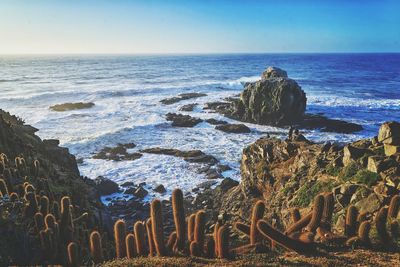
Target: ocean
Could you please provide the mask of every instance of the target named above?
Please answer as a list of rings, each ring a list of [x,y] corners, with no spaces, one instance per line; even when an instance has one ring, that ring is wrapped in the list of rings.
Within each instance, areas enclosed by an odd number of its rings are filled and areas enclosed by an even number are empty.
[[[199,174],[197,165],[172,156],[144,154],[142,158],[132,161],[110,161],[91,158],[93,154],[108,146],[132,142],[137,145],[131,152],[150,147],[176,148],[181,150],[198,149],[216,157],[221,163],[228,165],[233,169],[222,174],[240,181],[240,162],[242,149],[268,132],[275,132],[278,137],[284,138],[287,134],[287,129],[247,124],[253,131],[249,134],[230,134],[215,130],[213,126],[204,122],[192,128],[174,128],[164,119],[167,112],[178,112],[180,106],[191,103],[199,103],[193,112],[179,112],[204,119],[213,118],[234,122],[218,114],[205,111],[201,108],[206,102],[218,101],[240,93],[245,82],[256,81],[268,66],[276,66],[287,71],[290,78],[295,79],[307,94],[307,112],[324,114],[330,118],[340,119],[361,124],[365,130],[354,134],[323,133],[318,131],[305,131],[305,137],[317,142],[347,142],[376,135],[380,124],[392,120],[400,121],[400,54],[229,54],[223,55],[161,55],[53,56],[0,56],[0,108],[19,116],[39,130],[37,134],[44,139],[56,138],[83,162],[78,165],[82,175],[94,178],[101,175],[120,183],[131,181],[136,183],[145,182],[149,188],[162,183],[170,193],[176,186],[188,191],[206,180],[204,174]],[[50,111],[49,106],[67,102],[94,102],[95,106],[89,109],[60,112]],[[172,105],[162,105],[160,100],[190,92],[206,93],[206,97],[182,101]]]

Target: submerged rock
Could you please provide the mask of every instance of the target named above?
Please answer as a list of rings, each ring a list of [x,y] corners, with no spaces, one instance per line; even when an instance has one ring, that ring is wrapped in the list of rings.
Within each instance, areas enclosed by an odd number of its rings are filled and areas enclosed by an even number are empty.
[[[162,104],[169,105],[185,100],[201,97],[207,96],[207,94],[201,93],[182,93],[184,94],[180,94],[176,97],[175,97],[164,99],[160,101]]]
[[[94,159],[98,159],[111,160],[117,161],[126,160],[134,160],[138,159],[142,157],[142,153],[130,153],[126,150],[136,147],[137,146],[133,143],[130,143],[126,144],[118,144],[117,146],[113,147],[106,147],[104,148],[99,152],[93,156]]]
[[[195,103],[193,103],[191,104],[184,105],[178,109],[180,110],[178,111],[185,111],[187,112],[195,110],[193,109],[199,104]]]
[[[251,131],[246,125],[242,124],[222,124],[224,125],[219,125],[214,128],[216,129],[224,132],[231,133],[250,133]]]
[[[77,102],[79,103],[70,103],[58,104],[51,106],[50,107],[51,110],[59,112],[67,111],[71,110],[86,109],[93,107],[95,104],[91,102],[86,103],[82,102]]]
[[[102,176],[100,176],[95,179],[94,180],[96,187],[96,188],[102,196],[103,195],[109,195],[115,193],[119,191],[119,187],[117,183],[114,182],[109,179]]]
[[[198,118],[190,117],[192,116],[186,115],[173,113],[170,113],[166,114],[166,120],[168,121],[172,121],[172,126],[177,127],[193,127],[201,122],[202,122],[202,120]]]

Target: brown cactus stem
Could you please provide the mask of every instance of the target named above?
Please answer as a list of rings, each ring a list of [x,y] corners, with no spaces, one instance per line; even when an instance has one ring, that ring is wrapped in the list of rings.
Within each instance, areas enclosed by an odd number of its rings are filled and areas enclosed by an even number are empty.
[[[34,215],[35,228],[36,227],[37,232],[41,232],[39,231],[44,230],[45,226],[43,215],[42,213],[38,212]]]
[[[312,212],[309,213],[303,217],[298,221],[290,226],[285,232],[286,235],[289,235],[295,232],[299,231],[303,228],[307,226],[311,220],[312,216]]]
[[[313,232],[319,227],[323,213],[324,209],[324,203],[325,199],[323,195],[320,194],[315,197],[314,202],[312,213],[312,217],[309,223],[306,228],[308,232]]]
[[[361,241],[359,237],[358,236],[354,236],[350,238],[346,241],[346,246],[353,247],[359,247],[361,245]]]
[[[348,237],[352,237],[357,235],[357,221],[358,211],[356,207],[352,205],[350,206],[349,206],[346,213],[345,230],[345,235]]]
[[[47,196],[42,196],[40,200],[40,212],[44,215],[42,216],[46,216],[49,212],[49,200]]]
[[[331,231],[325,228],[320,226],[321,227],[318,227],[316,231],[317,235],[323,243],[324,242],[331,241],[335,236]]]
[[[136,251],[139,256],[144,256],[146,255],[145,242],[145,228],[143,223],[139,221],[134,224],[134,231],[136,247]]]
[[[64,196],[61,200],[61,212],[60,225],[61,227],[65,227],[72,226],[71,214],[71,210],[70,208],[71,202],[69,197],[68,196]]]
[[[220,227],[218,231],[218,257],[222,259],[226,259],[230,257],[229,250],[229,229],[227,225],[223,225],[225,226]]]
[[[388,211],[388,217],[393,218],[397,218],[398,212],[399,212],[400,204],[400,195],[396,195],[391,198],[391,199]]]
[[[298,239],[300,240],[298,241],[301,241],[305,243],[310,244],[314,242],[314,238],[315,234],[312,232],[305,232],[301,233]]]
[[[291,211],[291,220],[293,224],[299,221],[301,218],[300,212],[298,208],[293,208]]]
[[[90,236],[90,252],[92,259],[95,264],[99,264],[103,262],[104,261],[102,243],[101,236],[98,231],[93,231]]]
[[[215,249],[214,253],[216,257],[219,257],[219,249],[218,251],[219,247],[218,242],[219,241],[218,237],[218,233],[219,229],[221,226],[220,222],[217,221],[214,226],[214,230],[213,237],[215,245]],[[249,229],[249,234],[250,232],[250,227]]]
[[[386,207],[382,207],[377,214],[375,218],[375,224],[379,239],[383,245],[387,246],[391,244],[391,239],[387,231],[386,225],[388,214],[388,208]]]
[[[67,248],[68,252],[68,259],[69,267],[79,267],[80,265],[78,250],[78,245],[74,242],[70,242]]]
[[[10,200],[11,202],[15,202],[19,201],[19,197],[17,193],[14,192],[10,194]]]
[[[205,236],[205,232],[206,216],[205,212],[202,210],[201,210],[196,213],[195,221],[194,238],[199,248],[199,249],[201,253],[203,246],[204,248]]]
[[[205,257],[210,259],[215,257],[215,243],[214,239],[210,237],[210,238],[207,239],[205,251]]]
[[[193,241],[194,240],[194,236],[195,220],[196,214],[191,214],[188,219],[188,238],[189,242]]]
[[[184,206],[183,196],[183,192],[179,189],[175,189],[172,193],[172,201],[173,213],[175,225],[177,241],[176,242],[176,247],[179,251],[183,251],[185,247],[186,237],[186,230]]]
[[[171,253],[176,249],[177,235],[175,231],[171,233],[168,238],[167,241],[166,247],[169,252]]]
[[[37,211],[38,213],[38,205],[36,199],[35,193],[33,192],[27,192],[29,193],[25,194],[25,198],[28,203],[25,209],[25,216],[28,217],[32,218]]]
[[[192,241],[190,244],[190,255],[194,257],[200,257],[200,251],[198,243],[196,241]]]
[[[371,243],[369,236],[370,231],[371,227],[371,225],[369,221],[363,221],[360,225],[358,231],[358,237],[363,244],[370,247]]]
[[[36,159],[33,163],[33,169],[34,167],[33,176],[36,178],[40,177],[39,176],[40,170],[40,162],[37,160]]]
[[[248,236],[250,235],[250,226],[246,224],[238,222],[237,222],[234,224],[234,228],[240,232]]]
[[[60,208],[58,202],[54,201],[56,202],[53,202],[53,204],[52,208],[53,214],[58,222],[59,219],[60,220],[61,217],[60,212]]]
[[[321,220],[321,225],[323,225],[326,229],[331,230],[331,225],[334,208],[334,197],[332,192],[330,192],[325,194],[324,195],[324,205],[323,212]]]
[[[390,227],[391,235],[393,239],[397,239],[400,235],[400,229],[399,222],[397,221],[393,221],[390,223]]]
[[[137,247],[135,239],[135,235],[134,235],[130,233],[130,234],[127,235],[125,239],[126,250],[127,258],[130,259],[131,259],[137,256],[135,245]]]
[[[367,220],[368,214],[368,212],[361,212],[363,213],[359,213],[359,215],[357,217],[357,222],[359,226],[362,222],[363,222]]]
[[[151,219],[148,219],[146,222],[146,229],[148,240],[149,251],[149,255],[150,257],[155,255],[155,247],[154,240],[152,232],[152,228]]]
[[[166,252],[164,240],[164,234],[162,216],[162,205],[160,200],[156,199],[152,201],[151,206],[151,213],[152,231],[155,247],[158,256],[166,256]]]
[[[262,219],[264,214],[265,209],[265,205],[263,201],[257,201],[253,209],[252,214],[250,228],[250,244],[254,244],[258,243],[261,239],[261,237],[257,229],[257,224],[258,220]]]
[[[4,179],[0,179],[0,196],[4,196],[9,195],[8,188],[6,183]]]
[[[288,250],[297,252],[299,254],[306,254],[315,253],[315,247],[314,243],[307,243],[291,238],[280,232],[275,229],[271,226],[265,221],[260,219],[257,225],[258,229],[262,235],[262,236],[268,240],[273,240],[278,244],[284,248]]]
[[[239,255],[245,255],[249,254],[264,253],[268,251],[268,250],[265,246],[260,243],[255,243],[257,244],[249,244],[234,248],[230,250],[230,254],[238,256]]]
[[[50,231],[46,230],[42,230],[39,232],[39,236],[42,250],[44,257],[44,258],[49,259],[49,252],[50,252],[52,248],[52,244],[51,240]]]
[[[126,247],[125,243],[126,231],[126,225],[124,221],[122,220],[118,220],[114,225],[114,231],[115,245],[116,257],[119,259],[126,257]]]

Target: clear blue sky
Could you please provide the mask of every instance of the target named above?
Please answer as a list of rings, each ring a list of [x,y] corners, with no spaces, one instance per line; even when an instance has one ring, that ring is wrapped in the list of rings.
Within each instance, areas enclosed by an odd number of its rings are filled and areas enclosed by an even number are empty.
[[[220,53],[243,52],[400,52],[400,0],[369,0],[349,1],[342,0],[326,1],[296,0],[250,1],[172,0],[146,0],[140,1],[104,0],[0,0],[0,54],[89,53]]]

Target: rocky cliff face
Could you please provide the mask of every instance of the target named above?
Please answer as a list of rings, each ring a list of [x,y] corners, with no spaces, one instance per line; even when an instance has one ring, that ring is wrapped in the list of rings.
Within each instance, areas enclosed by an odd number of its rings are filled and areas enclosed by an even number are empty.
[[[391,196],[400,192],[400,154],[385,155],[384,145],[375,138],[371,140],[361,140],[345,146],[341,146],[334,144],[316,144],[307,140],[301,135],[293,135],[290,139],[282,140],[274,138],[262,138],[244,149],[241,164],[242,179],[239,185],[230,190],[223,198],[222,211],[228,214],[232,220],[247,220],[251,207],[257,199],[263,199],[267,205],[265,218],[281,230],[288,224],[289,212],[293,207],[302,207],[302,212],[307,212],[314,197],[321,192],[333,191],[336,200],[334,218],[337,231],[343,231],[344,210],[352,203],[362,212],[369,212],[370,216],[382,206],[388,203]]]
[[[303,116],[306,108],[306,97],[304,92],[298,84],[293,80],[288,78],[286,72],[276,67],[269,67],[262,75],[262,79],[254,83],[249,83],[241,94],[240,99],[236,104],[234,115],[242,120],[260,124],[283,125],[289,125],[300,120]]]

